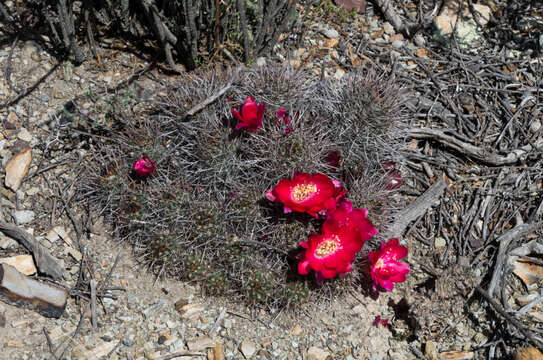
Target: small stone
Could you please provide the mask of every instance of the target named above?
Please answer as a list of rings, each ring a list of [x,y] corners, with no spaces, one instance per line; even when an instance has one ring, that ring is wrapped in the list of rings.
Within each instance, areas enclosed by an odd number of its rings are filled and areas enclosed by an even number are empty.
[[[446,241],[445,239],[441,237],[436,237],[434,243],[435,248],[441,248],[446,246]]]
[[[541,122],[539,120],[535,120],[531,123],[530,127],[530,131],[533,133],[536,133],[541,127]]]
[[[221,343],[217,342],[215,342],[215,345],[213,349],[214,360],[225,360],[225,354],[224,347]]]
[[[204,311],[204,307],[202,305],[198,304],[188,304],[182,307],[180,312],[183,319],[194,320],[200,316],[200,313]]]
[[[33,137],[28,131],[26,128],[21,128],[17,136],[19,139],[25,141],[29,143],[32,142],[33,138]]]
[[[122,341],[123,345],[128,346],[126,347],[130,347],[133,346],[135,342],[134,339],[135,338],[129,337],[125,338],[123,338]]]
[[[327,30],[326,28],[322,30],[323,35],[330,39],[335,39],[339,38],[339,34],[337,30],[329,28]]]
[[[404,42],[403,40],[394,40],[391,45],[393,46],[391,47],[398,49],[403,47],[405,43]]]
[[[35,214],[33,211],[29,210],[20,210],[18,211],[14,211],[13,210],[12,215],[17,225],[24,224],[28,223],[34,220]]]
[[[424,354],[428,360],[439,360],[439,357],[437,351],[436,345],[435,343],[431,341],[427,341],[425,345],[425,352]]]
[[[439,354],[439,360],[470,360],[474,359],[474,353],[470,351],[446,351],[448,352],[443,352]]]
[[[489,22],[490,18],[491,11],[490,7],[480,4],[473,4],[473,7],[476,13],[476,17],[480,25],[484,26]]]
[[[290,331],[291,334],[297,336],[301,335],[303,332],[303,330],[300,324],[296,324]]]
[[[5,182],[6,187],[10,188],[14,191],[18,191],[17,190],[21,184],[23,177],[27,174],[32,158],[32,150],[29,148],[22,152],[21,152],[14,156],[6,163],[5,168],[6,171]]]
[[[3,235],[0,235],[0,249],[6,249],[14,247],[18,245],[18,242],[15,240]]]
[[[7,264],[12,266],[20,272],[25,275],[34,275],[37,271],[36,267],[34,263],[32,255],[20,255],[18,256],[8,257],[4,258],[0,258],[0,263]]]
[[[57,232],[52,229],[47,233],[46,238],[46,239],[52,243],[60,239],[60,238]]]
[[[249,341],[242,341],[241,345],[240,346],[240,350],[244,357],[247,359],[251,358],[256,352],[256,348],[255,344]]]
[[[260,67],[265,66],[266,66],[266,58],[264,57],[258,57],[256,60],[256,65]]]
[[[158,344],[160,345],[164,344],[165,341],[168,340],[169,337],[168,334],[163,334],[159,336],[158,340]]]
[[[166,323],[167,327],[171,329],[173,329],[177,327],[177,323],[173,321],[168,320]]]
[[[343,78],[346,73],[343,69],[339,68],[338,68],[335,73],[334,76],[335,79],[340,80]]]
[[[331,356],[330,353],[320,348],[316,347],[310,347],[307,352],[307,359],[310,360],[327,360],[327,358]]]
[[[393,27],[389,22],[385,22],[383,25],[383,29],[386,34],[390,35],[394,35],[395,33],[395,31]]]
[[[189,341],[187,343],[188,349],[191,351],[203,351],[207,349],[208,348],[213,348],[215,347],[215,343],[212,339],[207,336],[203,336]]]

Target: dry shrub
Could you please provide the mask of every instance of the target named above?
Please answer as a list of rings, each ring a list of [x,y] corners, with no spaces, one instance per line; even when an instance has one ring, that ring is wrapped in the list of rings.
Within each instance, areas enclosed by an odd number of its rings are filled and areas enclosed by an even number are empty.
[[[296,268],[298,255],[302,250],[297,244],[319,230],[322,221],[303,214],[283,214],[282,207],[265,199],[264,193],[283,178],[292,176],[295,170],[311,173],[322,172],[343,182],[354,205],[367,207],[374,222],[378,227],[391,211],[390,190],[386,190],[386,176],[381,167],[383,161],[396,159],[396,150],[403,140],[394,133],[400,128],[405,117],[401,94],[402,88],[370,71],[351,74],[339,83],[316,80],[306,72],[280,67],[264,67],[231,72],[212,71],[186,74],[176,89],[171,89],[159,100],[153,102],[153,115],[127,117],[119,111],[117,131],[95,141],[95,157],[87,165],[87,173],[79,185],[80,194],[91,201],[110,221],[118,238],[130,242],[140,260],[156,272],[200,283],[209,294],[223,294],[253,303],[281,306],[304,303],[313,294],[320,294],[346,287],[359,280],[357,269],[343,281],[327,281],[324,288],[317,287],[312,276],[298,276]],[[239,106],[248,95],[267,105],[263,128],[253,133],[235,130],[235,121],[231,115],[231,106]],[[130,170],[133,162],[145,153],[158,163],[157,175],[144,181],[131,177]],[[225,95],[190,119],[185,118],[186,111],[219,90],[233,77],[233,85]],[[289,110],[293,131],[285,135],[285,124],[277,119],[276,112],[279,107]],[[330,164],[328,159],[332,152],[339,154],[337,167]]]

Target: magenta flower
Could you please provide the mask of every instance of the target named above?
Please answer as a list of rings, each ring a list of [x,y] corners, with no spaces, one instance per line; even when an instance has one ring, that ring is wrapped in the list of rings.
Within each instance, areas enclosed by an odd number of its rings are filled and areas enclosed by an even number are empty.
[[[290,125],[291,123],[291,121],[288,116],[289,115],[288,110],[281,108],[280,107],[277,111],[277,115],[278,119],[282,119],[283,121],[286,125]]]
[[[232,107],[232,113],[240,122],[236,125],[236,129],[240,129],[244,128],[248,131],[256,131],[262,127],[263,117],[265,110],[265,105],[263,102],[259,103],[256,103],[253,97],[250,96],[245,99],[244,103],[241,108],[241,113],[236,109]]]
[[[156,170],[156,166],[155,162],[150,159],[147,155],[143,155],[142,157],[135,162],[134,161],[133,168],[132,168],[134,172],[135,173],[139,176],[144,178],[148,177]]]
[[[372,237],[378,234],[378,230],[373,225],[369,219],[367,219],[368,213],[368,209],[360,208],[353,209],[352,203],[349,200],[343,199],[334,211],[327,214],[327,218],[322,227],[323,232],[332,232],[342,227],[346,226],[350,228],[352,232],[358,236],[361,245]]]
[[[376,285],[378,284],[387,291],[391,291],[394,286],[394,282],[398,283],[406,281],[406,276],[410,271],[409,265],[398,261],[406,256],[408,252],[407,248],[399,244],[398,238],[392,238],[387,242],[382,244],[380,249],[374,252],[369,252],[368,255],[371,265],[371,277],[374,282],[373,289],[376,290]]]

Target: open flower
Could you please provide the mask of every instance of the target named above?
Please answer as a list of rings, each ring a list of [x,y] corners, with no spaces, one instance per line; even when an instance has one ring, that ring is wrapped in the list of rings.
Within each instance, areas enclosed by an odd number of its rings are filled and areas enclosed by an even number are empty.
[[[352,203],[349,200],[343,199],[336,209],[336,210],[327,214],[327,218],[322,227],[322,232],[332,232],[336,229],[345,226],[349,227],[354,232],[358,235],[361,244],[368,240],[373,236],[378,234],[378,230],[373,225],[370,220],[367,219],[368,209],[360,208],[353,209]]]
[[[380,249],[374,252],[369,252],[368,255],[371,265],[371,277],[374,282],[373,289],[376,290],[376,285],[378,284],[386,290],[391,291],[394,286],[393,282],[404,282],[410,270],[409,265],[398,261],[406,256],[408,252],[407,248],[399,244],[398,238],[392,238],[387,242],[382,244]]]
[[[316,271],[318,276],[328,279],[332,278],[339,274],[344,274],[352,270],[351,265],[354,260],[355,255],[361,248],[360,242],[356,234],[347,227],[344,227],[333,232],[327,232],[310,236],[307,242],[300,242],[299,245],[305,248],[305,252],[301,256],[298,265],[298,272],[303,275],[307,274],[312,270]]]
[[[148,177],[156,170],[156,166],[155,162],[150,159],[147,155],[143,155],[142,157],[135,162],[134,161],[133,168],[133,172],[137,174],[139,176],[144,178]]]
[[[263,117],[265,110],[265,104],[262,102],[257,104],[252,96],[250,96],[245,99],[243,106],[242,104],[241,113],[236,109],[232,108],[232,113],[240,122],[236,125],[236,129],[240,129],[244,128],[249,131],[255,131],[262,127]]]
[[[293,211],[306,212],[313,216],[318,217],[318,213],[322,214],[335,209],[338,201],[346,192],[342,190],[342,186],[339,181],[333,180],[323,174],[318,174],[296,173],[292,179],[282,179],[273,189],[266,192],[266,196],[269,200],[283,203],[285,213]]]

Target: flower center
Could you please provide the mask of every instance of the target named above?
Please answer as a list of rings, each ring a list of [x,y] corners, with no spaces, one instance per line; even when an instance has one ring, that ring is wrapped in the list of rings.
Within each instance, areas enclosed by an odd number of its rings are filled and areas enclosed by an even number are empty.
[[[299,184],[294,187],[292,194],[293,198],[298,202],[304,201],[305,200],[312,196],[313,194],[317,192],[317,186],[314,184]]]
[[[329,239],[331,240],[326,240],[326,241],[319,245],[315,252],[316,256],[320,258],[324,257],[332,253],[333,253],[341,247],[339,243],[334,239]]]

